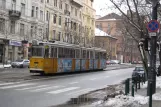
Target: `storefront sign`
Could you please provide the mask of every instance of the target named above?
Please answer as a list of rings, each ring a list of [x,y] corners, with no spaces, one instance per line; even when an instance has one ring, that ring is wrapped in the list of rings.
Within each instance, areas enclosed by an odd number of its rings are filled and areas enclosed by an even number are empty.
[[[22,43],[18,41],[10,40],[9,45],[16,46],[22,46]]]

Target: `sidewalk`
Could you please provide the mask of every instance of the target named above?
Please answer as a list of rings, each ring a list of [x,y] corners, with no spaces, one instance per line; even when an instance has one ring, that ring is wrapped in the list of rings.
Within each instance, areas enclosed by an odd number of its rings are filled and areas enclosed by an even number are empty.
[[[12,64],[4,64],[4,65],[0,63],[0,69],[8,68],[12,68],[11,65]]]

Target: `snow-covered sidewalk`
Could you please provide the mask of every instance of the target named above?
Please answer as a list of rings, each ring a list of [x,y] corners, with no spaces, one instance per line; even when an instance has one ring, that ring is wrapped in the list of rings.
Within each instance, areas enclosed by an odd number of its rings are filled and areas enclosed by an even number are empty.
[[[5,64],[4,66],[0,64],[0,68],[11,68],[11,64]]]
[[[109,98],[109,99],[105,101],[101,100],[89,105],[83,106],[80,107],[148,107],[149,98],[150,97],[146,96],[147,90],[147,81],[143,86],[142,84],[140,91],[139,88],[137,92],[135,92],[135,96],[133,98],[130,93],[128,96],[122,95],[124,94],[120,95],[114,97],[116,98]],[[153,106],[151,107],[161,107],[161,77],[157,77],[156,85],[157,89],[155,94],[153,96]]]

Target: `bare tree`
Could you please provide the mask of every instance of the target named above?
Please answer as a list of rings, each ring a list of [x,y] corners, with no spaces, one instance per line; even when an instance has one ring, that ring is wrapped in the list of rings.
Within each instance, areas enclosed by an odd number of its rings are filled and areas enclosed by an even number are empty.
[[[124,20],[125,21],[123,22],[127,24],[124,24],[124,32],[125,31],[129,34],[126,36],[128,36],[132,37],[134,41],[138,44],[140,52],[142,59],[143,64],[146,71],[148,71],[147,56],[144,48],[143,45],[139,45],[139,43],[141,39],[141,38],[145,38],[145,35],[147,35],[146,26],[145,26],[150,17],[149,15],[150,10],[148,10],[149,4],[148,6],[144,0],[110,0],[115,7],[117,9],[118,9],[121,14],[122,14]],[[125,9],[128,10],[128,14],[125,13],[123,8],[122,8],[123,6],[127,8]]]

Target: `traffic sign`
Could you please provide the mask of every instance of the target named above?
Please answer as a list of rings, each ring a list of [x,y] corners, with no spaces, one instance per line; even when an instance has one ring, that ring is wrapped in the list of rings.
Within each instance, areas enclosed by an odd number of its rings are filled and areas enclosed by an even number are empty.
[[[147,28],[149,32],[157,32],[159,30],[160,26],[159,22],[156,20],[152,20],[147,24]]]
[[[156,32],[150,32],[149,34],[150,38],[152,36],[156,36],[157,35]]]

